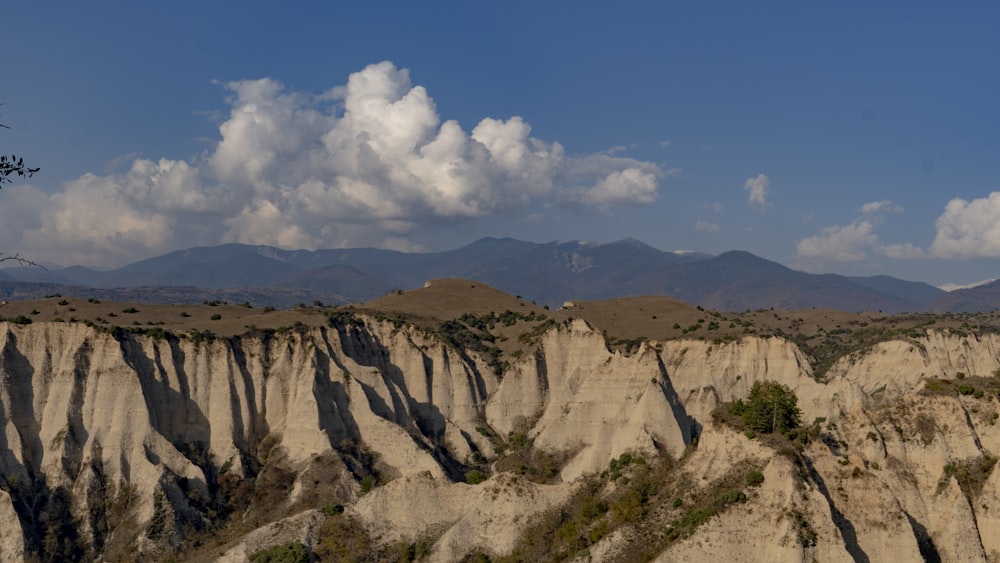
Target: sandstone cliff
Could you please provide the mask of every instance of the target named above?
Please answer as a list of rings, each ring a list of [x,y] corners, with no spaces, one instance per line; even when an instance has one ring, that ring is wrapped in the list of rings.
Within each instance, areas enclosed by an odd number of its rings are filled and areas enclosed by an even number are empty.
[[[993,468],[1000,445],[995,371],[1000,365],[1000,338],[931,331],[918,339],[892,340],[840,359],[818,382],[806,355],[789,340],[751,336],[721,344],[692,339],[642,343],[634,353],[610,352],[600,331],[577,319],[554,324],[501,374],[479,353],[444,343],[429,330],[359,314],[324,327],[229,338],[160,337],[103,331],[75,323],[0,324],[0,560],[36,554],[45,559],[195,557],[236,561],[271,545],[295,541],[319,550],[322,521],[331,514],[352,523],[368,550],[409,546],[416,558],[454,562],[475,552],[495,559],[522,548],[526,535],[590,488],[601,509],[580,520],[576,554],[596,560],[629,560],[637,553],[660,560],[997,560],[1000,549],[1000,482]],[[712,419],[713,409],[746,396],[754,381],[774,380],[793,388],[813,436],[800,451],[747,437]],[[638,499],[638,518],[618,508],[637,482],[656,479]],[[751,485],[743,477],[757,470],[764,479]]]

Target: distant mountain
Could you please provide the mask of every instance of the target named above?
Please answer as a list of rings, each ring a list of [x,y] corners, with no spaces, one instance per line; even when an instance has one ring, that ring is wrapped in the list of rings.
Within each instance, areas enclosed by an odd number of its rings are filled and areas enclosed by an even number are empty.
[[[72,266],[67,268],[63,269],[58,272],[60,278],[67,283],[75,283],[85,285],[98,285],[104,277],[106,273],[102,271],[95,270],[81,266]]]
[[[354,295],[371,294],[382,295],[394,288],[385,285],[382,281],[364,273],[356,267],[344,265],[330,265],[294,274],[273,282],[270,286],[277,287],[298,288],[338,295]]]
[[[193,248],[134,263],[106,273],[100,285],[107,286],[159,285],[192,286],[217,289],[240,287],[265,287],[278,280],[302,270],[282,259],[269,257],[258,251],[258,247],[235,244],[228,244],[223,246]]]
[[[883,275],[864,277],[852,277],[848,279],[877,291],[905,299],[916,304],[926,304],[946,294],[946,291],[923,282],[910,282]]]
[[[973,312],[992,311],[1000,308],[1000,280],[981,285],[966,289],[959,289],[945,293],[928,304],[927,310],[935,312]]]
[[[919,308],[919,304],[899,296],[873,289],[843,276],[830,274],[814,275],[794,270],[743,251],[730,251],[713,258],[681,265],[672,269],[663,281],[659,292],[692,303],[719,310],[739,311],[773,307],[786,310],[824,308],[848,311],[874,311],[897,312]]]
[[[328,305],[342,305],[348,303],[338,295],[325,292],[296,288],[284,288],[280,287],[215,289],[194,287],[146,286],[107,288],[32,282],[14,282],[0,280],[0,299],[10,301],[39,299],[52,295],[67,297],[90,298],[121,302],[171,304],[197,303],[219,301],[239,304],[248,303],[254,306],[269,306],[285,309],[294,307],[299,304],[311,304],[318,301]]]
[[[32,268],[2,270],[12,280],[72,286],[124,289],[142,286],[148,299],[158,286],[165,286],[163,299],[173,302],[180,296],[177,287],[194,287],[212,291],[253,290],[255,298],[264,299],[272,291],[277,301],[288,302],[288,291],[300,291],[326,302],[356,302],[369,300],[395,290],[420,287],[429,279],[451,277],[478,280],[506,292],[553,307],[569,300],[594,300],[637,295],[665,295],[693,304],[720,310],[827,308],[851,312],[864,310],[891,313],[911,311],[991,310],[1000,306],[1000,289],[990,292],[991,285],[948,293],[924,283],[901,280],[887,276],[857,277],[807,274],[743,251],[730,251],[717,256],[663,251],[631,238],[604,244],[579,241],[557,241],[539,244],[515,239],[487,237],[455,250],[431,253],[407,253],[373,248],[309,250],[286,250],[274,247],[236,244],[191,248],[140,261],[104,273],[77,266],[49,271]]]

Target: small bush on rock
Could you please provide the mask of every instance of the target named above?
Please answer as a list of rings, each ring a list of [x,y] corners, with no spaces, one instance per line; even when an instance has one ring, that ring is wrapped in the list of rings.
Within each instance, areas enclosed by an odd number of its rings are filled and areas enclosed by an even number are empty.
[[[306,546],[299,542],[291,542],[286,544],[276,546],[257,552],[250,556],[250,560],[254,563],[308,563],[310,559]]]

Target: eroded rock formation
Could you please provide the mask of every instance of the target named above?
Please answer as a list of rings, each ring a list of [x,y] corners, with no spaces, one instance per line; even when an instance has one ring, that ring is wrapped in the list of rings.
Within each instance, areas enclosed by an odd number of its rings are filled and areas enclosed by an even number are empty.
[[[334,326],[223,339],[161,338],[103,331],[74,323],[0,324],[0,560],[37,554],[43,559],[158,557],[175,554],[236,561],[270,545],[294,541],[316,548],[319,522],[340,509],[363,529],[372,546],[422,543],[421,557],[434,561],[459,561],[474,550],[497,558],[511,552],[537,516],[562,505],[623,454],[675,461],[669,482],[686,483],[672,504],[650,505],[639,522],[620,518],[607,534],[592,534],[586,553],[595,560],[628,560],[638,543],[657,547],[659,560],[996,560],[1000,551],[1000,480],[993,468],[1000,445],[997,393],[983,392],[1000,363],[1000,339],[931,332],[920,339],[892,340],[840,359],[818,382],[804,353],[784,339],[751,337],[719,344],[694,339],[644,343],[630,355],[609,352],[601,333],[580,320],[556,324],[541,336],[535,351],[517,359],[501,376],[477,353],[457,349],[412,326],[359,315]],[[776,380],[796,391],[804,420],[816,433],[801,451],[783,452],[713,421],[713,409],[745,396],[755,381]],[[682,537],[669,535],[701,492],[747,468],[758,469],[764,478]],[[534,480],[502,465],[515,437],[556,464],[550,475]],[[231,537],[217,531],[236,519],[244,523]],[[194,537],[214,537],[218,547],[191,544]],[[959,393],[960,377],[975,383]]]

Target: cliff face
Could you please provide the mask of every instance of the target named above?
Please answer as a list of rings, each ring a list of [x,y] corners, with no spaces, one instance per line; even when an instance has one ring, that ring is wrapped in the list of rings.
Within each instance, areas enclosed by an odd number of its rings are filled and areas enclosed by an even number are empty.
[[[955,394],[959,379],[937,394],[917,394],[932,378],[964,377],[986,389],[999,364],[1000,339],[964,337],[932,332],[920,340],[887,342],[842,359],[817,383],[805,355],[793,344],[778,338],[748,338],[719,345],[695,339],[644,344],[632,355],[608,352],[601,334],[579,320],[556,325],[540,337],[536,352],[521,357],[500,377],[482,357],[441,343],[431,333],[359,316],[340,325],[285,334],[202,340],[107,334],[79,324],[0,325],[0,561],[35,553],[45,558],[119,557],[131,553],[154,557],[189,549],[188,539],[239,516],[251,529],[280,521],[211,552],[224,560],[240,560],[255,549],[289,541],[314,542],[321,506],[342,505],[376,545],[424,541],[429,560],[451,561],[475,549],[496,556],[511,552],[536,516],[569,501],[587,479],[624,454],[680,460],[670,479],[692,484],[676,494],[679,502],[744,467],[760,468],[764,480],[744,498],[693,530],[691,536],[663,540],[660,560],[713,559],[919,560],[936,554],[943,559],[996,560],[1000,545],[994,531],[1000,523],[1000,482],[992,468],[1000,444],[997,393]],[[800,452],[788,456],[712,421],[711,412],[722,403],[745,397],[755,381],[776,380],[796,391],[806,424],[818,419],[817,436]],[[683,503],[648,511],[641,522],[620,519],[613,532],[587,542],[596,559],[625,559],[650,525],[667,527],[683,513]],[[506,467],[512,452],[535,452],[550,471],[533,480],[526,469]],[[465,484],[470,469],[487,478],[483,484]]]

